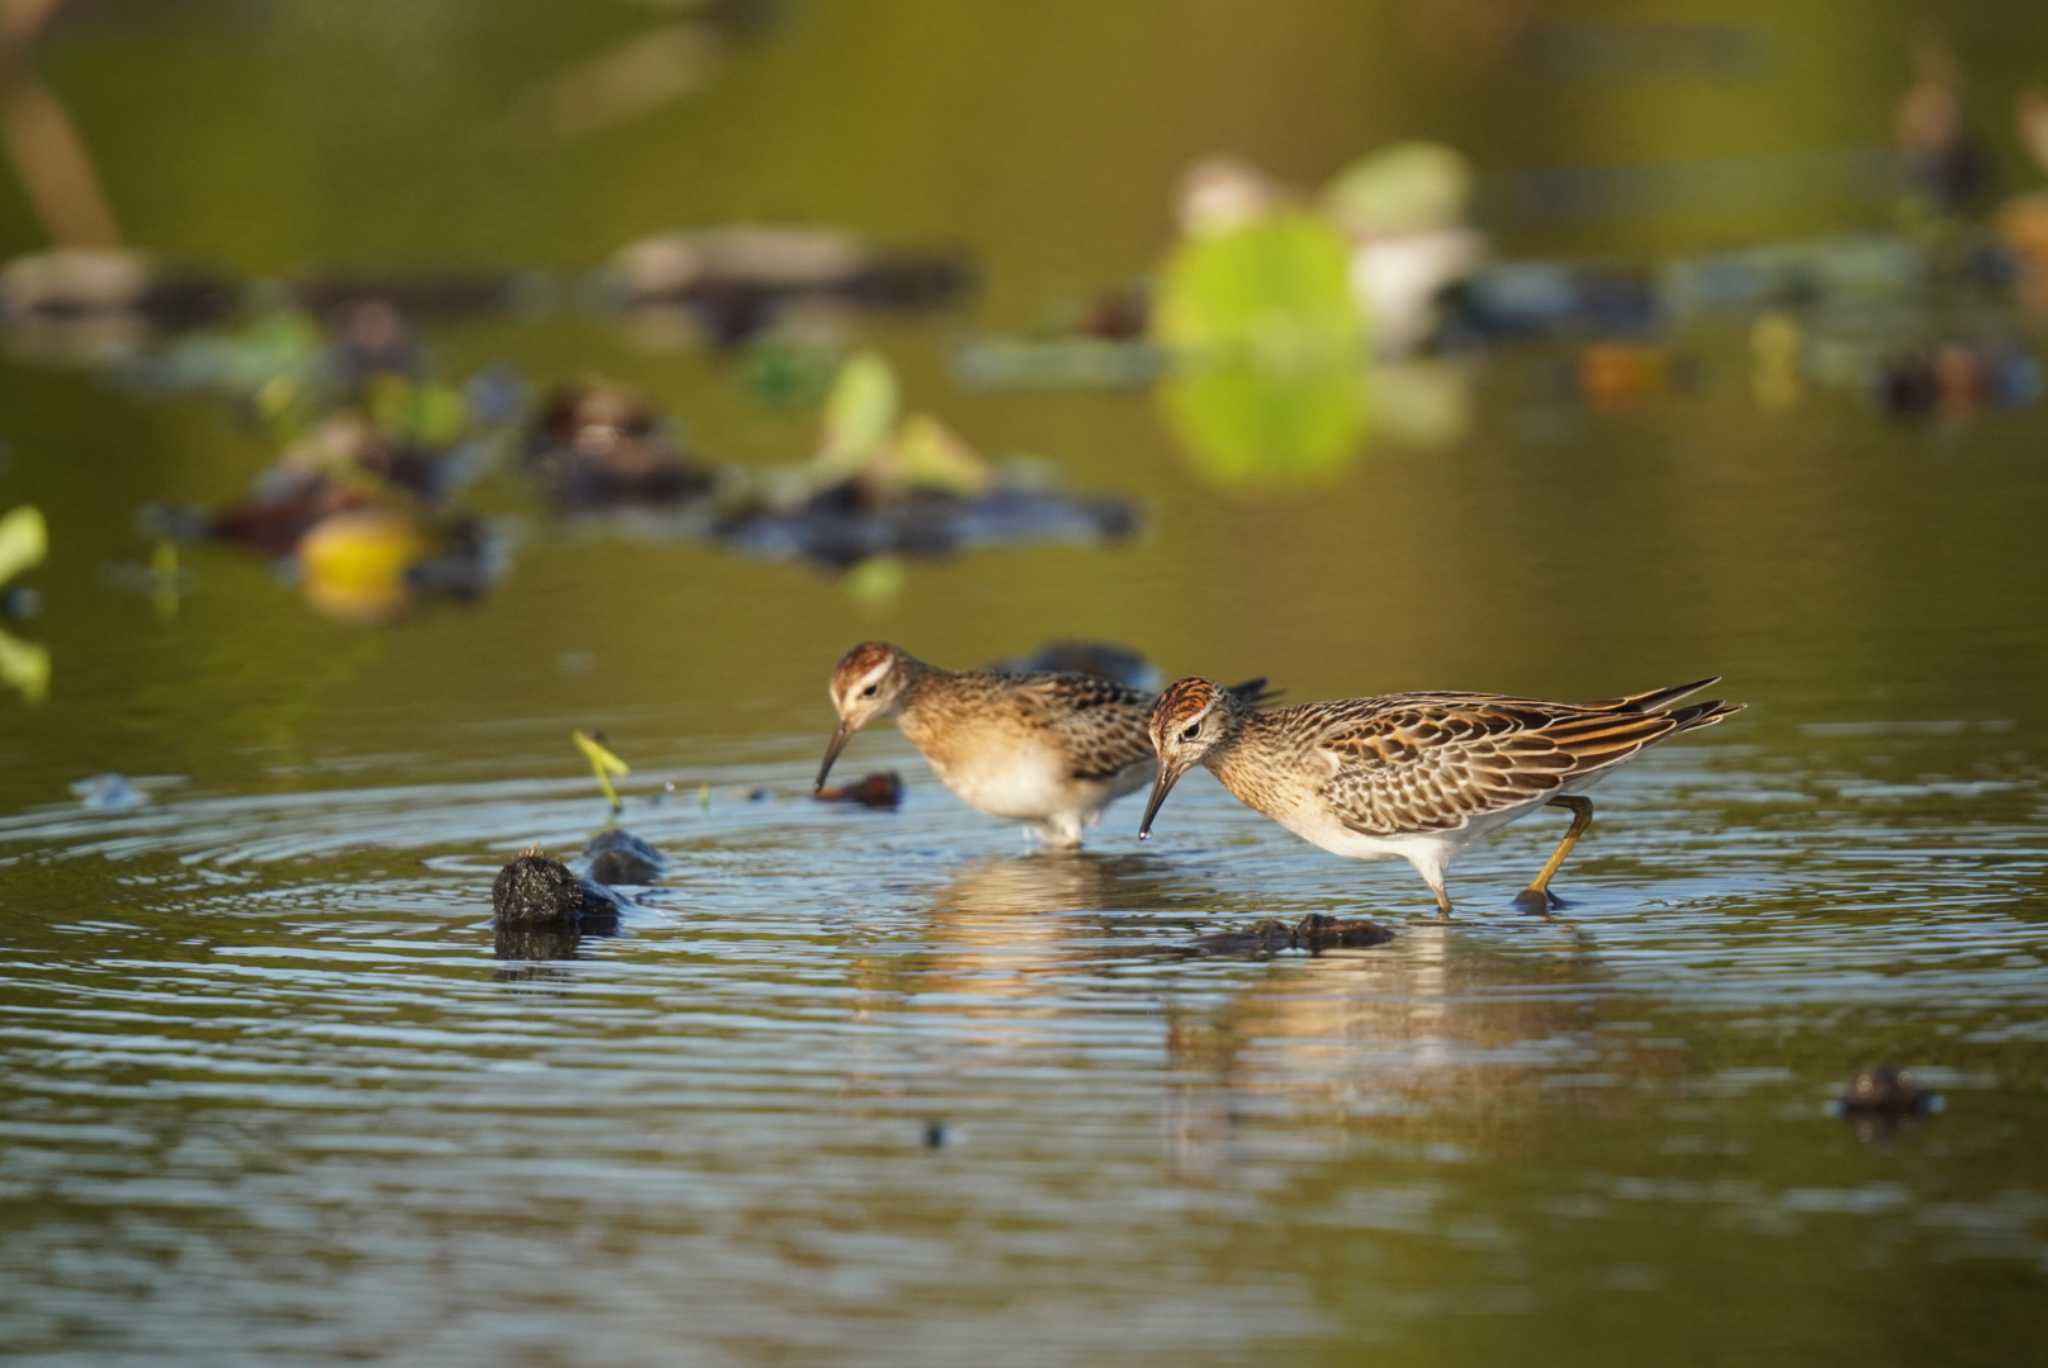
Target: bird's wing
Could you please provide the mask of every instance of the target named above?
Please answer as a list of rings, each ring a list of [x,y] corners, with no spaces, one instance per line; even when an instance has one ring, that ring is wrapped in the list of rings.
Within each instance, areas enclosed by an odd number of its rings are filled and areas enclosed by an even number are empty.
[[[1016,680],[1011,689],[1020,706],[1060,737],[1073,760],[1073,778],[1106,781],[1155,757],[1146,726],[1154,696],[1096,676],[1064,673],[1028,677]]]
[[[1666,713],[1637,711],[1634,700],[1590,706],[1540,702],[1495,694],[1401,694],[1362,700],[1333,714],[1312,742],[1331,772],[1321,794],[1346,826],[1371,836],[1457,830],[1476,816],[1522,806],[1554,794],[1571,781],[1612,766],[1680,727],[1680,720]]]

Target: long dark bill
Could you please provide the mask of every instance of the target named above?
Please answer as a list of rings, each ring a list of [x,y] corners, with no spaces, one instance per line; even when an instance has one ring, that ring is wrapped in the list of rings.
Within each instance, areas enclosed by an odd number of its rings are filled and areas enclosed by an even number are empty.
[[[835,729],[827,747],[813,791],[822,790],[832,767],[852,734],[851,730],[842,721]]]
[[[1148,840],[1154,819],[1161,806],[1181,775],[1182,771],[1169,769],[1162,765],[1155,781],[1138,834],[1141,841]]]

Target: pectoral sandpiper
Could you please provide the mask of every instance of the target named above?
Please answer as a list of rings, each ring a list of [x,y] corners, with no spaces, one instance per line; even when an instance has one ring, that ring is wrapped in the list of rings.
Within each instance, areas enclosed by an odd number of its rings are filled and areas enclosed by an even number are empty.
[[[988,814],[1033,824],[1051,848],[1078,847],[1084,823],[1092,823],[1106,804],[1145,785],[1157,766],[1146,727],[1155,696],[1097,677],[1072,673],[1015,675],[986,670],[955,672],[931,665],[888,643],[866,642],[851,649],[836,665],[828,690],[839,720],[818,774],[820,788],[850,737],[871,721],[891,714],[943,783],[971,807]],[[1220,691],[1249,710],[1262,697],[1263,679]]]
[[[1171,683],[1153,707],[1148,730],[1162,764],[1139,833],[1146,839],[1160,806],[1178,779],[1197,762],[1207,766],[1236,798],[1317,846],[1355,860],[1404,856],[1430,885],[1441,916],[1451,912],[1444,874],[1458,852],[1484,835],[1546,803],[1567,808],[1574,815],[1570,829],[1515,905],[1534,912],[1550,910],[1549,882],[1592,819],[1592,804],[1577,793],[1651,744],[1681,732],[1716,724],[1744,706],[1716,700],[1673,708],[1677,701],[1717,681],[1712,679],[1586,704],[1553,703],[1485,693],[1410,693],[1315,703],[1263,712],[1202,677]]]

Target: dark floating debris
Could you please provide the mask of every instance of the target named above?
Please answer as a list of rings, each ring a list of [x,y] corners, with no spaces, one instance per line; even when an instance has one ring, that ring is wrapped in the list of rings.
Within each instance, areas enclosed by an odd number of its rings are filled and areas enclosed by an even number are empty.
[[[1298,949],[1315,955],[1330,949],[1374,947],[1394,940],[1393,932],[1367,919],[1342,919],[1322,914],[1309,914],[1293,925],[1273,918],[1261,919],[1246,930],[1201,936],[1194,944],[1199,953],[1214,955],[1267,955]]]
[[[641,398],[606,382],[559,386],[549,394],[529,429],[524,459],[554,505],[569,512],[634,507],[671,507],[710,492],[713,475],[686,458],[665,420]]]
[[[923,1146],[928,1149],[935,1150],[945,1148],[957,1138],[957,1132],[942,1119],[932,1118],[925,1122],[922,1132]]]
[[[915,412],[903,417],[895,374],[879,356],[862,352],[844,364],[827,400],[819,452],[806,464],[770,474],[727,506],[712,535],[730,547],[761,556],[804,559],[840,570],[877,556],[940,555],[977,547],[1024,541],[1056,540],[1094,542],[1127,537],[1137,526],[1136,510],[1117,498],[1072,496],[1048,487],[1045,470],[1028,462],[991,463],[938,419]]]
[[[589,861],[588,878],[601,885],[647,885],[658,881],[666,871],[667,859],[660,851],[642,839],[621,828],[609,828],[592,837],[582,852]]]
[[[500,870],[491,888],[494,917],[499,925],[557,925],[589,933],[603,933],[613,929],[625,901],[599,884],[578,877],[566,865],[531,846]]]
[[[1073,639],[1049,641],[1028,655],[994,662],[989,668],[1000,673],[1023,675],[1042,673],[1078,673],[1110,680],[1141,691],[1156,692],[1163,680],[1162,673],[1140,653],[1128,647],[1108,642]]]
[[[612,292],[630,311],[677,311],[692,320],[703,339],[714,347],[735,347],[783,321],[792,311],[924,312],[953,303],[973,285],[974,275],[963,253],[939,249],[880,249],[849,233],[823,229],[736,226],[673,233],[632,243],[615,254],[607,275]]]
[[[1943,1098],[1918,1086],[1910,1076],[1888,1066],[1878,1066],[1859,1071],[1829,1108],[1865,1143],[1890,1141],[1904,1127],[1941,1111]]]
[[[2044,384],[2039,359],[2020,347],[2002,343],[1971,343],[1950,341],[1897,354],[1882,364],[1875,380],[1874,399],[1885,413],[1905,420],[1942,416],[1958,417],[1985,410],[2002,410],[2028,406],[2039,399]]]
[[[895,809],[901,805],[904,784],[899,774],[893,770],[869,774],[854,784],[818,790],[813,796],[817,801],[854,804],[877,809]]]
[[[1879,1066],[1859,1071],[1836,1101],[1837,1112],[1846,1118],[1864,1117],[1896,1120],[1902,1118],[1928,1116],[1941,1108],[1940,1096],[1919,1087],[1909,1075],[1889,1066]]]
[[[239,305],[239,290],[231,283],[195,269],[158,262],[143,253],[123,249],[75,247],[16,257],[0,269],[0,320],[12,344],[25,352],[54,359],[95,361],[130,353],[154,334],[211,325],[225,321]]]
[[[765,557],[807,560],[839,570],[871,558],[890,555],[936,556],[1012,542],[1048,541],[1099,542],[1126,539],[1139,524],[1132,506],[1113,498],[1077,498],[1050,491],[998,487],[976,495],[937,490],[913,490],[899,496],[879,496],[856,482],[847,481],[816,492],[791,508],[760,507],[723,519],[714,531],[718,539],[734,549]]]

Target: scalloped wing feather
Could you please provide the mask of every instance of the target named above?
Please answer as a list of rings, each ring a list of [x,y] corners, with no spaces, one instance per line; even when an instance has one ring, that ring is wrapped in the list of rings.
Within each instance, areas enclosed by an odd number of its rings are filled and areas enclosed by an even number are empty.
[[[1617,764],[1676,731],[1714,723],[1736,710],[1717,701],[1670,712],[1641,710],[1685,696],[1707,682],[1586,705],[1558,704],[1486,694],[1411,694],[1359,700],[1322,715],[1324,724],[1312,743],[1331,768],[1321,795],[1348,828],[1370,835],[1452,831],[1466,826],[1474,817],[1528,805]]]

